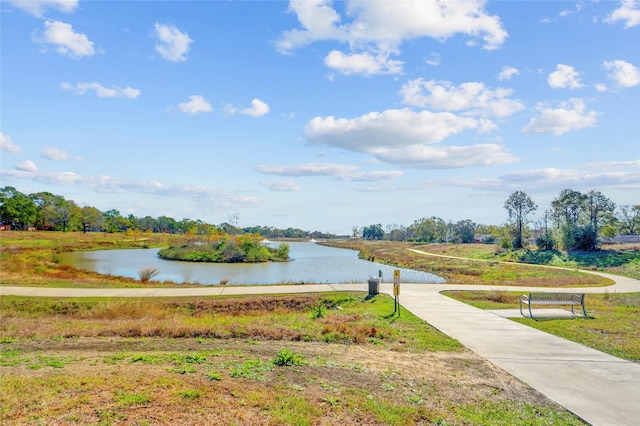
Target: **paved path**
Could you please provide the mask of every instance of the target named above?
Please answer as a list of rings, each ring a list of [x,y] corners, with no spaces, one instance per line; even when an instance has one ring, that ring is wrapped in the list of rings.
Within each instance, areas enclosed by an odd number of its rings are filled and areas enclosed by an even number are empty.
[[[439,294],[444,290],[488,289],[527,292],[541,288],[430,284],[402,284],[400,299],[402,306],[504,370],[523,381],[594,426],[640,425],[640,365],[623,360],[509,320],[493,312],[481,310]],[[121,289],[42,288],[30,287],[0,287],[0,296],[11,295],[58,297],[134,297],[201,296],[322,292],[340,290],[368,291],[368,284],[320,284],[322,285],[210,287],[194,288]],[[615,280],[615,286],[566,290],[573,291],[621,293],[626,292],[640,292],[640,281],[607,274],[597,273]],[[392,295],[392,284],[381,284],[380,291]]]

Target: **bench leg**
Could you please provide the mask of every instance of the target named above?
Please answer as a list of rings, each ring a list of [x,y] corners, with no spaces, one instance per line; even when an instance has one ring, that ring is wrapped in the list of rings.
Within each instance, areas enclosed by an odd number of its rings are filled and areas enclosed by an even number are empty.
[[[528,306],[529,310],[530,318],[535,320],[535,318],[533,316],[531,308],[531,303],[529,303]]]
[[[522,305],[522,301],[520,301],[520,309],[521,315],[525,318],[527,318],[527,314],[526,316],[524,312],[523,313]],[[528,304],[529,316],[529,318],[533,318],[532,316],[530,304]]]

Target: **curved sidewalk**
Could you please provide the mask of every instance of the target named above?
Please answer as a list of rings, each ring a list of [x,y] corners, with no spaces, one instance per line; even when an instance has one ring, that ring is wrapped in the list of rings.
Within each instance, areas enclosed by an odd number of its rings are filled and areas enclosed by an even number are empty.
[[[640,364],[629,362],[506,319],[489,311],[481,310],[439,294],[444,290],[488,289],[492,290],[529,291],[527,287],[483,287],[468,285],[448,285],[402,284],[400,299],[402,306],[446,334],[456,339],[468,348],[534,388],[592,425],[613,426],[640,424]],[[153,297],[304,293],[343,290],[369,291],[366,284],[322,284],[318,285],[221,287],[137,289],[100,289],[13,287],[0,287],[0,296],[11,295],[54,297]],[[569,291],[606,292],[640,292],[640,281],[611,275],[597,273],[616,280],[615,286],[580,289],[569,289]],[[392,295],[392,284],[380,284],[381,292]]]

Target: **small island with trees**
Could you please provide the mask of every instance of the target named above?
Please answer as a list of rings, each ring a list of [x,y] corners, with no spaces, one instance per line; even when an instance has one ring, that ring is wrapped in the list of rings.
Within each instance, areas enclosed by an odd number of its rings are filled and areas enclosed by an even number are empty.
[[[285,243],[280,244],[278,248],[273,248],[262,244],[262,238],[255,234],[246,234],[238,236],[225,235],[210,241],[195,241],[162,249],[158,253],[159,257],[166,260],[173,260],[195,262],[230,263],[284,262],[289,261],[289,245]]]

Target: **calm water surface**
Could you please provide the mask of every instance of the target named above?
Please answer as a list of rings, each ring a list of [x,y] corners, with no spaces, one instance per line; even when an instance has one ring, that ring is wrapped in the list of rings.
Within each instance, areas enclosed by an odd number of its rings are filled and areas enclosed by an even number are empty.
[[[377,276],[381,270],[383,281],[392,282],[394,267],[359,259],[357,251],[322,246],[311,242],[289,242],[291,262],[281,263],[238,264],[197,263],[162,260],[157,255],[158,249],[108,250],[103,251],[64,253],[60,262],[80,269],[91,270],[103,274],[108,274],[138,279],[138,270],[147,267],[157,268],[160,272],[153,280],[198,283],[205,285],[217,284],[223,279],[228,279],[230,284],[324,283],[366,282],[369,276]],[[443,279],[435,275],[407,269],[401,269],[401,281],[417,283],[443,283]],[[271,243],[274,248],[280,243]]]

